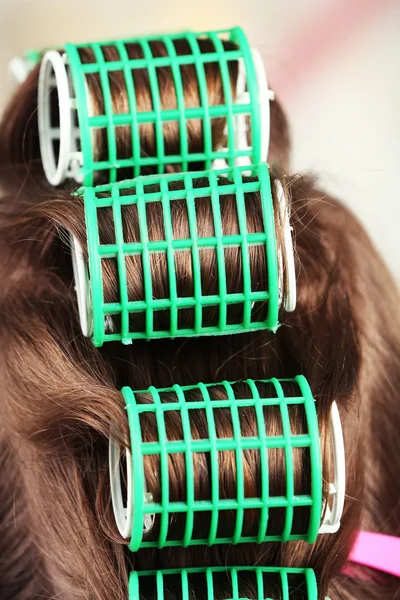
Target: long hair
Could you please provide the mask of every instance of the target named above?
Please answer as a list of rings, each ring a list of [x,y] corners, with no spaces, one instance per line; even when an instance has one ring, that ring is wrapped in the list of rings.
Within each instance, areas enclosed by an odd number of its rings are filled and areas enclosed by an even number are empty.
[[[28,125],[27,111],[35,111],[33,97],[38,73],[34,73],[15,96],[2,124],[4,196],[0,204],[0,429],[2,470],[1,486],[0,589],[3,600],[35,597],[97,600],[126,598],[129,570],[200,566],[249,565],[279,565],[315,568],[321,599],[328,595],[332,599],[395,598],[400,586],[397,579],[361,568],[351,576],[342,571],[359,528],[400,535],[400,492],[397,432],[400,424],[400,323],[396,316],[398,294],[385,268],[356,218],[339,202],[320,191],[311,177],[286,176],[276,168],[270,176],[282,182],[291,208],[295,242],[298,303],[295,313],[281,313],[278,333],[264,331],[236,335],[168,340],[136,341],[129,347],[110,342],[98,350],[80,332],[68,234],[75,234],[87,253],[83,203],[66,190],[52,190],[43,183],[33,124]],[[341,528],[336,535],[320,535],[315,543],[291,542],[141,550],[132,554],[117,531],[111,509],[108,469],[108,440],[112,423],[118,424],[122,443],[127,443],[128,427],[121,389],[125,384],[134,389],[247,379],[291,378],[301,373],[307,377],[316,400],[323,457],[324,498],[332,467],[329,419],[333,401],[337,402],[344,428],[347,469],[347,494]],[[271,453],[269,467],[270,487],[277,496],[284,491],[286,467],[284,453],[277,449]],[[210,485],[207,456],[200,453],[193,467],[197,499],[209,499]],[[185,487],[182,457],[171,455],[169,463],[170,497],[181,498]],[[251,496],[257,492],[260,455],[250,450],[245,456],[245,490]],[[221,496],[231,498],[236,492],[236,475],[234,459],[229,453],[221,467]],[[295,484],[299,494],[309,489],[309,458],[303,450],[294,455]],[[200,255],[202,281],[212,295],[219,285],[211,249]],[[127,264],[127,284],[132,298],[143,298],[143,278],[140,264],[133,260]],[[190,262],[184,256],[175,263],[181,295],[189,295],[194,291]],[[240,250],[232,248],[225,258],[227,289],[238,290],[242,284],[236,273]],[[168,272],[162,258],[151,263],[158,297],[168,297]],[[220,207],[224,232],[236,233],[239,221],[229,194]],[[251,282],[262,287],[267,273],[261,252],[251,253]],[[260,198],[257,193],[247,195],[251,231],[261,228]],[[105,297],[116,298],[115,267],[111,260],[102,271]],[[155,499],[161,495],[156,463],[145,462],[146,481]],[[189,218],[178,202],[173,221],[176,235],[186,236]],[[213,228],[210,202],[204,199],[198,220],[205,235]],[[233,423],[222,410],[215,418],[218,437],[231,436]],[[207,436],[204,414],[194,414],[190,425],[194,438]],[[267,433],[280,431],[279,411],[270,410],[264,414]],[[154,209],[148,213],[148,229],[155,236],[162,227],[162,215]],[[113,224],[105,211],[99,223],[101,239],[111,240]],[[244,410],[240,423],[249,436],[257,430],[254,415]],[[305,415],[295,411],[290,415],[293,432],[303,432]],[[128,236],[137,237],[137,222],[127,213],[123,226]],[[180,424],[171,417],[165,422],[170,440],[178,435]],[[271,527],[278,532],[282,529],[283,514],[271,512]],[[148,441],[156,439],[155,423],[149,418],[144,427]],[[306,515],[303,510],[294,514],[294,527],[301,530]],[[259,516],[255,513],[245,516],[245,526],[250,532]],[[255,582],[246,581],[246,597],[256,597]],[[301,587],[290,590],[292,599],[305,598]],[[184,523],[177,514],[172,531],[181,532]],[[222,525],[229,532],[233,526],[228,512]],[[212,324],[215,319],[215,307],[204,317]],[[193,593],[196,600],[206,595],[200,586]],[[37,177],[26,177],[36,163]],[[283,233],[276,222],[278,244]],[[216,384],[213,394],[217,398],[222,393]],[[173,586],[168,593],[177,596]]]

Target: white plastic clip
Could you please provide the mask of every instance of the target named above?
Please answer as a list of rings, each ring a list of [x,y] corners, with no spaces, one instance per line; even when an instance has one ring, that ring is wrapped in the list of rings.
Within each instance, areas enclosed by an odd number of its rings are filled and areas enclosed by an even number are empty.
[[[90,279],[87,264],[85,260],[81,246],[78,240],[71,234],[70,239],[72,262],[75,288],[77,299],[79,317],[82,334],[86,337],[91,337],[93,334],[93,314],[90,283]],[[106,314],[104,318],[105,331],[108,335],[116,332],[113,316]]]
[[[32,62],[25,58],[19,57],[15,57],[10,60],[8,66],[8,70],[17,84],[22,84],[26,80],[34,65]]]
[[[260,162],[266,162],[268,155],[270,135],[270,101],[274,99],[274,92],[268,88],[268,82],[265,67],[259,51],[253,48],[251,50],[256,76],[258,91],[258,99],[260,115]],[[234,116],[234,122],[235,150],[251,150],[253,146],[249,146],[248,131],[250,120],[250,108],[248,114],[242,113]],[[247,89],[247,76],[244,59],[239,59],[238,74],[236,85],[236,96],[234,103],[238,105],[246,104],[250,104],[250,95]],[[252,164],[251,156],[238,156],[235,161],[235,166],[248,166]],[[213,164],[213,169],[224,169],[228,166],[225,159],[220,158],[215,160]]]
[[[64,182],[66,178],[72,178],[78,183],[82,183],[83,177],[80,171],[83,160],[82,154],[78,149],[80,141],[79,129],[74,126],[76,122],[76,99],[70,96],[73,92],[73,86],[67,71],[67,56],[51,49],[43,57],[40,70],[38,86],[38,117],[39,139],[42,162],[46,177],[51,185],[57,186]],[[58,118],[59,126],[55,128],[52,122],[52,113],[51,92],[56,89],[59,114]],[[55,139],[59,142],[58,154],[56,155]]]
[[[325,509],[325,517],[318,533],[336,533],[339,529],[344,507],[346,484],[346,475],[345,454],[343,433],[340,416],[336,402],[332,404],[331,421],[331,430],[333,447],[334,469],[334,482],[329,485],[329,495],[333,497],[333,504],[331,509],[328,501]]]
[[[77,239],[71,234],[70,238],[72,261],[73,271],[80,323],[83,335],[86,337],[91,337],[93,330],[93,319],[90,288],[89,276],[86,262],[84,258],[81,246]]]
[[[109,444],[109,463],[110,481],[112,505],[115,519],[119,532],[124,539],[130,538],[132,527],[132,507],[133,491],[131,465],[131,455],[130,450],[126,447],[126,484],[127,490],[126,507],[124,504],[122,490],[120,467],[120,445],[114,440],[115,431],[110,437]]]
[[[279,180],[275,180],[275,187],[279,206],[280,218],[283,230],[283,248],[278,248],[279,284],[279,304],[282,304],[284,286],[286,289],[286,295],[284,308],[286,312],[292,312],[295,310],[297,298],[296,285],[296,279],[293,244],[292,237],[292,228],[290,224],[289,208],[286,196],[282,184]],[[283,275],[285,265],[285,287],[283,283]]]
[[[131,537],[132,527],[133,501],[132,462],[131,453],[128,447],[125,449],[126,463],[126,506],[123,499],[120,462],[121,455],[119,443],[116,440],[118,429],[116,425],[112,425],[109,441],[109,468],[112,505],[115,519],[119,532],[124,539],[128,539]],[[155,514],[148,514],[144,516],[143,533],[147,533],[152,529],[155,519]],[[143,489],[145,503],[149,503],[153,501],[152,495]]]
[[[268,157],[270,134],[270,102],[274,100],[275,96],[274,92],[269,89],[265,66],[260,53],[257,49],[253,48],[252,53],[253,61],[256,73],[256,77],[259,91],[258,98],[260,114],[261,147],[260,152],[260,158],[261,162],[266,162]]]

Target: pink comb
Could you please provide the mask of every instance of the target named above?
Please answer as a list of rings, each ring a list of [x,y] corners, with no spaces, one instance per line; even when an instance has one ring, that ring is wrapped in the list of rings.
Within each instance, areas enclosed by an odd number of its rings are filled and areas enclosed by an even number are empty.
[[[349,561],[365,566],[396,576],[400,578],[400,538],[395,537],[382,534],[367,532],[359,532],[355,543],[349,557]]]

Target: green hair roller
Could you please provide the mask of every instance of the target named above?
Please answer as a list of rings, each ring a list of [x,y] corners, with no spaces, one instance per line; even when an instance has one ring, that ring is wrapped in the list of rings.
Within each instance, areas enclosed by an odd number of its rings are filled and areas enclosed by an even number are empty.
[[[263,162],[267,160],[269,139],[269,101],[274,98],[268,86],[262,59],[258,52],[250,48],[246,36],[240,27],[231,29],[194,34],[190,32],[85,44],[66,44],[63,54],[53,49],[46,53],[42,61],[38,95],[38,116],[40,143],[43,167],[48,180],[53,185],[59,185],[69,178],[85,185],[93,185],[97,174],[104,181],[112,183],[130,176],[134,177],[147,172],[164,173],[170,165],[181,171],[195,170],[200,161],[206,169]],[[207,65],[212,63],[218,65],[224,97],[222,104],[212,105],[207,85]],[[111,83],[117,74],[122,75],[129,108],[126,113],[114,113]],[[192,66],[196,73],[200,102],[199,106],[187,106],[185,81],[181,69]],[[162,103],[162,69],[171,76],[175,93],[175,108],[164,107]],[[202,148],[189,149],[187,126],[190,120],[201,122],[204,142]],[[145,111],[138,110],[139,86],[136,73],[145,74],[152,105]],[[96,76],[104,104],[104,114],[96,114],[87,81]],[[179,128],[177,152],[172,155],[165,147],[164,127],[172,124]],[[226,123],[226,147],[215,147],[212,134],[214,119],[224,119]],[[121,127],[128,131],[133,155],[118,157],[117,136]],[[142,156],[142,132],[144,127],[152,127],[155,138],[155,148],[153,154]],[[107,149],[98,156],[95,148],[96,136],[100,129],[105,132]],[[229,67],[234,61],[239,65],[235,92],[233,92]],[[56,89],[59,111],[57,117],[53,114],[51,97]],[[110,62],[104,52],[111,47],[117,52],[118,60]],[[209,40],[214,51],[201,52],[201,40]],[[153,54],[152,46],[156,42],[161,43],[164,50],[161,55]],[[133,44],[140,49],[139,58],[131,58],[129,52]],[[186,49],[183,54],[177,51],[176,43],[183,43]],[[224,39],[234,43],[236,47],[224,46]],[[82,52],[91,57],[89,62],[82,58]]]
[[[257,594],[252,596],[252,600],[291,600],[295,591],[300,591],[307,600],[318,600],[318,589],[316,577],[314,571],[309,568],[296,568],[247,566],[245,567],[218,567],[175,569],[154,571],[133,571],[130,576],[129,583],[129,600],[139,600],[144,597],[153,597],[158,600],[164,600],[169,597],[173,597],[177,600],[201,599],[208,600],[247,600],[246,592],[250,583],[256,588]]]
[[[143,176],[129,181],[83,189],[78,192],[84,199],[90,280],[81,249],[74,239],[72,251],[80,318],[83,334],[91,337],[98,348],[108,341],[120,341],[127,345],[136,339],[169,338],[237,333],[268,329],[274,331],[278,328],[278,315],[282,299],[282,253],[285,257],[285,267],[294,274],[294,261],[289,222],[286,222],[289,242],[281,254],[277,251],[274,213],[269,172],[266,164],[250,167],[234,167],[227,170]],[[216,279],[217,293],[208,295],[204,292],[200,259],[202,250],[213,249],[218,272]],[[243,284],[238,293],[228,293],[225,270],[225,252],[233,247],[239,248],[241,259],[237,266]],[[180,297],[175,261],[184,254],[191,256],[192,296]],[[221,213],[221,196],[232,195],[238,218],[238,234],[224,235]],[[247,194],[259,193],[263,222],[263,231],[249,233],[246,209]],[[263,288],[253,289],[250,253],[256,246],[265,254],[266,275]],[[188,228],[186,239],[174,239],[172,214],[175,200],[184,205],[187,214]],[[129,297],[127,277],[127,264],[129,260],[137,260],[143,281],[140,299]],[[115,266],[115,275],[118,286],[118,301],[105,301],[103,285],[103,272],[110,258]],[[197,203],[208,198],[214,234],[210,237],[200,237],[197,216]],[[152,268],[155,259],[165,258],[165,271],[168,275],[169,298],[155,297],[156,275]],[[149,203],[159,209],[163,220],[163,238],[150,241],[147,220]],[[113,243],[102,243],[99,227],[99,214],[108,209],[114,230]],[[129,218],[138,224],[138,239],[125,240],[124,215],[127,209],[134,211]],[[205,322],[204,313],[210,306],[218,311],[215,322]],[[179,320],[184,311],[191,311],[192,321]],[[239,304],[244,308],[232,316],[228,311]],[[295,295],[296,280],[292,277],[291,296]],[[261,317],[257,309],[264,306]],[[158,316],[163,316],[164,322],[157,321]],[[294,310],[286,304],[285,310]],[[253,178],[245,177],[250,172]]]
[[[120,534],[130,540],[129,549],[134,552],[141,548],[176,546],[209,545],[231,543],[301,540],[313,543],[319,531],[323,509],[321,451],[316,407],[309,385],[302,375],[294,379],[248,380],[233,383],[205,384],[183,387],[176,385],[166,390],[153,387],[139,393],[126,386],[122,391],[125,400],[129,423],[131,448],[127,452],[127,499],[124,507],[121,483],[120,462],[121,450],[114,430],[110,437],[110,471],[112,498],[115,518]],[[257,497],[247,497],[245,490],[245,464],[248,451],[258,452],[260,468]],[[270,468],[271,452],[281,452],[286,471],[285,492],[278,496],[270,486]],[[306,493],[296,493],[294,455],[300,448],[309,456],[309,482]],[[181,459],[185,492],[180,500],[170,499],[170,456]],[[194,465],[199,453],[207,457],[209,485],[205,494],[209,499],[197,499]],[[236,496],[227,499],[221,491],[224,471],[221,461],[232,459],[236,466]],[[147,488],[145,464],[156,464],[154,476],[159,483],[160,497],[155,500]],[[281,424],[279,432],[267,432],[268,420],[264,412],[276,409]],[[202,439],[192,435],[192,429],[200,411],[209,435]],[[291,416],[299,411],[304,415],[305,432],[293,434],[291,428]],[[255,424],[250,435],[242,432],[242,418],[248,419],[251,414]],[[181,424],[181,432],[172,439],[168,437],[170,419]],[[219,430],[216,424],[222,422],[230,424],[231,437],[218,437]],[[151,430],[157,432],[156,441],[144,441],[150,419]],[[174,526],[178,513],[182,514],[184,525],[178,533]],[[294,529],[297,510],[301,512],[302,530]],[[283,526],[277,531],[273,521],[277,509]],[[249,526],[246,520],[250,510],[258,515]],[[144,403],[138,403],[137,398],[144,394]],[[227,516],[229,521],[229,536],[226,528]]]

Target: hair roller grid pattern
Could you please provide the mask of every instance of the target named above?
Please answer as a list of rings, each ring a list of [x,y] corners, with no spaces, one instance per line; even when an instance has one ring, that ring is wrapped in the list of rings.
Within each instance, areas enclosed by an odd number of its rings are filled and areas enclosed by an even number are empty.
[[[139,177],[134,181],[83,189],[88,241],[90,279],[93,309],[93,342],[99,347],[106,341],[120,341],[127,343],[134,339],[168,338],[241,332],[265,329],[276,330],[278,326],[279,298],[278,266],[273,206],[268,168],[265,163],[252,168],[251,173],[257,180],[243,180],[243,167],[218,171]],[[201,250],[214,248],[218,272],[218,295],[203,295],[200,256]],[[240,248],[241,262],[238,266],[243,278],[243,290],[239,293],[229,293],[226,287],[224,251],[233,247]],[[189,252],[192,260],[193,293],[188,297],[179,297],[175,265],[177,252]],[[265,248],[268,289],[252,290],[249,251],[250,246]],[[129,300],[127,286],[126,257],[140,257],[143,273],[144,297],[140,300]],[[220,208],[220,196],[231,194],[236,204],[240,232],[235,235],[223,235]],[[245,194],[260,192],[264,231],[256,233],[248,233],[247,228]],[[198,198],[211,198],[214,233],[213,237],[199,237],[195,203]],[[119,302],[106,302],[104,298],[102,274],[103,262],[110,259],[116,262],[115,274],[119,285]],[[171,208],[175,200],[185,201],[190,231],[186,239],[174,239],[172,227]],[[157,203],[163,214],[165,240],[150,241],[145,207],[150,203]],[[152,268],[154,256],[165,258],[169,282],[169,298],[156,298],[154,294],[155,278]],[[128,206],[137,206],[140,239],[136,243],[124,240],[122,210]],[[112,209],[116,243],[102,245],[99,234],[98,210]],[[217,325],[204,325],[204,312],[208,307],[216,307],[219,313]],[[189,309],[193,312],[193,327],[179,328],[179,313]],[[228,321],[228,307],[243,304],[243,316],[233,323]],[[157,330],[155,326],[157,313],[169,311],[169,328]],[[133,331],[130,325],[130,316],[146,315],[141,329]],[[259,320],[253,304],[267,303],[265,318]],[[201,178],[208,180],[208,187],[194,187],[195,180]],[[106,325],[112,322],[112,330]],[[225,176],[221,184],[220,175]]]
[[[65,48],[76,96],[83,160],[83,185],[93,185],[95,174],[102,173],[111,184],[122,178],[118,176],[119,169],[132,169],[132,177],[140,175],[144,169],[162,173],[166,171],[167,166],[176,165],[183,171],[191,171],[201,161],[206,169],[212,168],[213,162],[222,159],[230,166],[235,166],[237,158],[246,157],[252,163],[260,163],[260,116],[257,81],[250,48],[245,35],[239,27],[234,29],[196,34],[186,33],[89,44],[67,44]],[[236,101],[232,92],[229,68],[229,62],[244,60],[246,81],[250,102],[242,100]],[[113,73],[123,73],[130,110],[123,114],[114,114],[110,83]],[[133,72],[138,69],[145,70],[148,75],[152,102],[151,110],[138,112]],[[197,75],[200,103],[198,107],[185,107],[184,84],[182,79],[181,66],[192,65]],[[165,109],[161,106],[158,73],[159,68],[169,68],[173,78],[177,108]],[[205,67],[207,63],[218,63],[225,104],[214,105],[210,102]],[[88,94],[87,76],[98,76],[104,103],[104,115],[91,115],[89,108],[91,104]],[[189,152],[188,145],[187,124],[188,120],[201,120],[204,143],[203,151]],[[234,120],[240,115],[248,120],[252,141],[247,148],[236,148]],[[176,123],[179,128],[180,151],[176,155],[165,153],[164,126],[169,123]],[[155,129],[155,156],[142,156],[140,129],[147,124]],[[132,156],[122,159],[117,156],[117,128],[130,128]],[[108,154],[107,160],[95,161],[93,149],[94,135],[99,128],[106,131]],[[212,121],[223,118],[227,124],[226,148],[213,148]],[[110,62],[106,61],[102,48],[113,45],[117,50],[121,60]],[[130,59],[127,48],[128,44],[139,44],[144,58]],[[162,42],[166,51],[166,56],[152,56],[151,41]],[[214,52],[201,52],[198,39],[209,39],[214,47]],[[175,40],[186,41],[189,53],[181,55],[176,53]],[[79,52],[81,48],[93,52],[93,62],[82,63]],[[225,49],[223,42],[224,38],[237,44],[237,49]]]
[[[153,547],[204,545],[227,543],[303,540],[313,543],[318,533],[322,511],[322,483],[320,443],[315,403],[307,381],[302,375],[292,380],[244,381],[246,391],[238,393],[236,385],[227,382],[183,387],[176,385],[168,389],[149,388],[146,392],[134,392],[128,387],[123,388],[130,426],[132,462],[133,495],[132,518],[132,535],[129,548],[134,552],[140,548]],[[186,500],[170,501],[169,456],[181,454],[185,472]],[[294,455],[297,450],[309,448],[310,464],[310,494],[295,493]],[[247,451],[258,451],[260,467],[260,497],[247,497],[245,491],[244,464]],[[270,486],[270,452],[278,448],[284,452],[286,476],[286,494],[274,495]],[[224,453],[233,453],[236,472],[236,498],[220,498],[221,471],[220,460]],[[194,464],[196,453],[207,453],[209,466],[209,500],[196,500],[195,492]],[[142,492],[146,488],[144,463],[147,457],[156,457],[159,465],[160,501],[147,501]],[[264,407],[279,407],[281,423],[281,435],[268,435],[265,424]],[[208,434],[207,439],[193,439],[191,431],[192,410],[205,412]],[[179,411],[182,425],[182,439],[168,439],[165,421],[169,411]],[[229,411],[232,427],[232,437],[218,437],[215,416],[220,410]],[[242,435],[240,411],[244,409],[254,411],[258,433],[250,435]],[[141,424],[142,415],[155,418],[158,435],[158,441],[145,442]],[[300,434],[291,432],[290,412],[294,407],[304,409],[306,430]],[[283,530],[277,534],[268,534],[269,513],[275,509],[282,511]],[[294,533],[294,512],[297,507],[308,507],[308,520],[302,533]],[[246,510],[258,510],[257,531],[252,535],[243,534]],[[185,526],[181,539],[172,539],[170,530],[177,513],[183,514]],[[230,511],[233,535],[227,537],[219,533],[220,519]],[[143,540],[143,523],[146,515],[156,515],[154,529]],[[212,400],[211,395],[217,386],[222,387],[224,399]],[[202,514],[201,534],[196,536],[194,522]],[[286,383],[295,388],[296,396],[285,395]],[[259,389],[260,384],[266,386],[271,397],[263,397]],[[194,392],[201,399],[187,401],[186,395]],[[146,403],[137,403],[136,396],[146,393]],[[165,394],[174,395],[174,401],[161,401]]]
[[[253,600],[266,600],[273,593],[274,597],[283,600],[289,600],[292,590],[304,590],[307,600],[318,600],[318,590],[314,570],[306,568],[253,567],[215,567],[202,569],[191,569],[132,572],[130,576],[129,587],[129,600],[138,600],[145,595],[147,589],[158,591],[156,597],[161,600],[169,596],[169,589],[174,590],[174,597],[178,600],[187,600],[192,597],[191,590],[202,590],[202,598],[212,600],[216,597],[228,600],[243,600],[247,598],[249,580],[256,584],[257,594]]]

